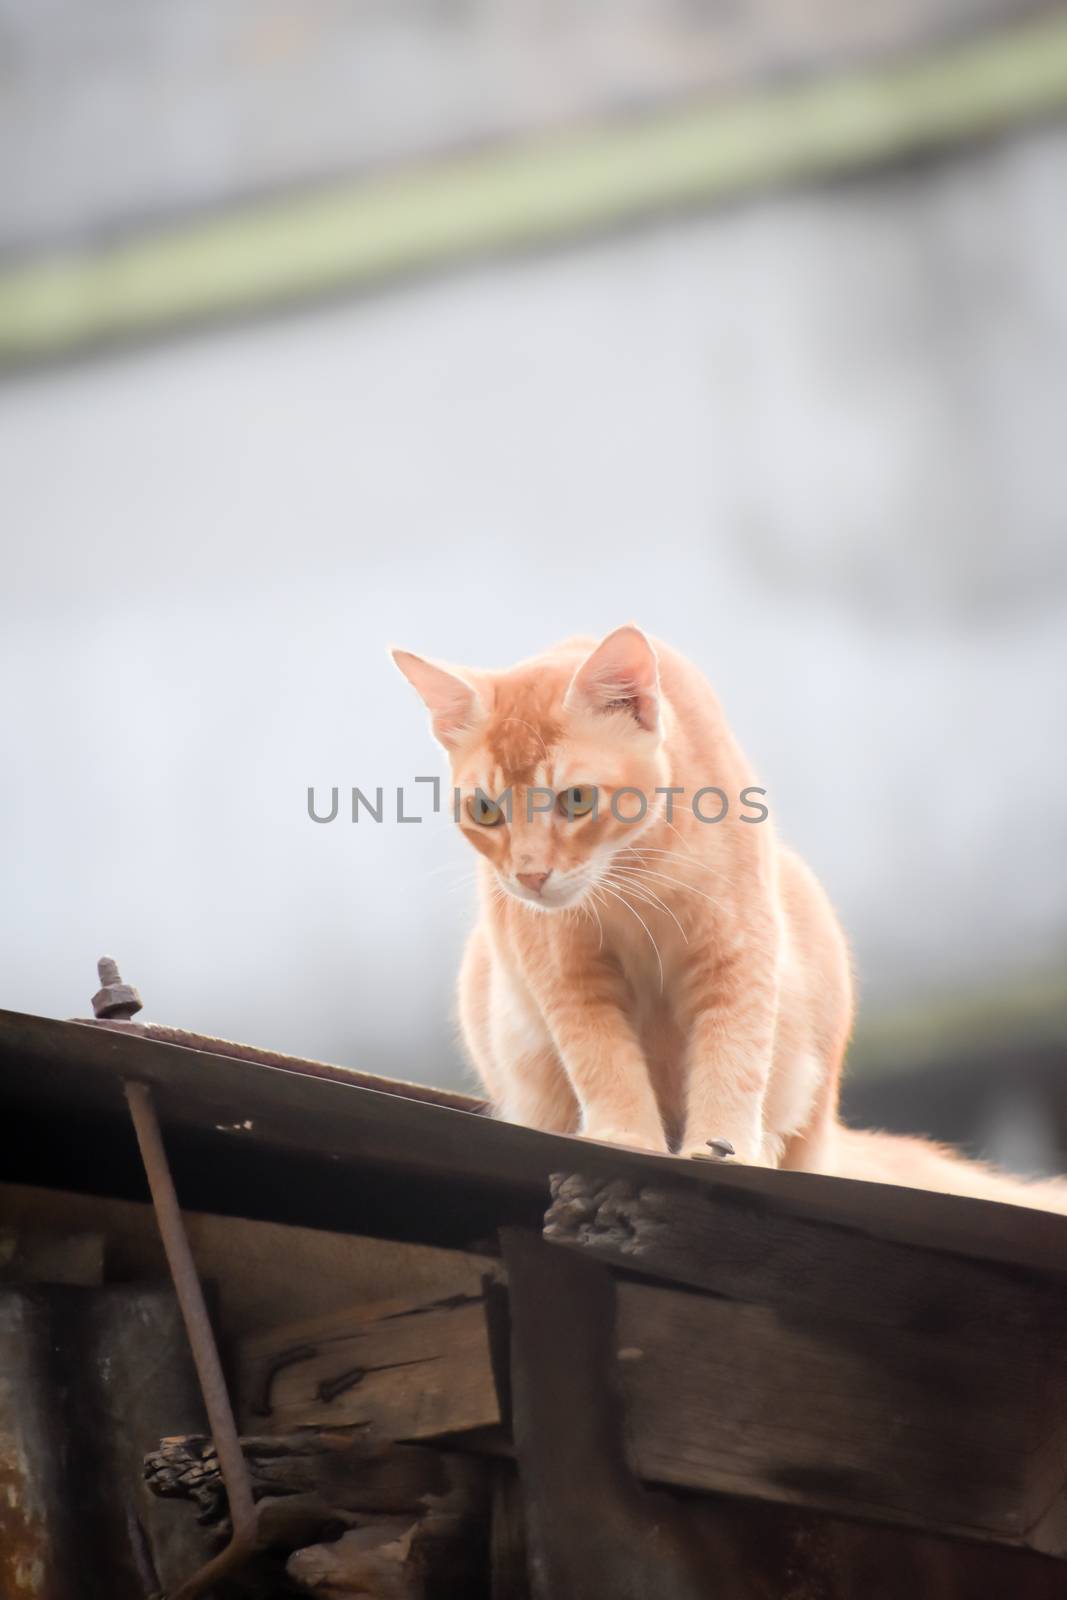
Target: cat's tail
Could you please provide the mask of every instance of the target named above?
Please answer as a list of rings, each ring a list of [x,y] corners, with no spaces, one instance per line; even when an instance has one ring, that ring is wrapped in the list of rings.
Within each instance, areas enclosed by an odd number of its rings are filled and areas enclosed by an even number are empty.
[[[1067,1179],[1028,1180],[1014,1177],[986,1164],[969,1159],[948,1148],[920,1138],[839,1127],[834,1130],[833,1152],[827,1170],[837,1176],[906,1186],[1067,1214]]]

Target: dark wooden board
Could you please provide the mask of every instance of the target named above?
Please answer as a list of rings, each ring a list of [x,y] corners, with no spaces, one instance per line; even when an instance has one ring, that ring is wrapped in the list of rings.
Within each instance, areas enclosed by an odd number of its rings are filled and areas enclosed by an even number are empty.
[[[536,1600],[648,1600],[706,1600],[713,1584],[687,1520],[672,1498],[642,1486],[626,1454],[624,1398],[615,1384],[616,1292],[610,1274],[550,1250],[534,1232],[510,1228],[501,1236],[511,1304],[510,1375],[513,1432],[525,1511],[531,1587]]]

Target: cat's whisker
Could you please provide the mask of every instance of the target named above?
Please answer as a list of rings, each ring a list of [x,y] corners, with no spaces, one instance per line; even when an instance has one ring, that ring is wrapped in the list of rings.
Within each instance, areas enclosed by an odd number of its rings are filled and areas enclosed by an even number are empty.
[[[632,872],[621,872],[617,869],[604,874],[604,881],[615,884],[619,887],[625,888],[629,893],[636,894],[638,898],[650,904],[655,904],[659,897],[655,895],[652,889],[646,884],[637,882],[635,876]],[[664,909],[668,909],[662,901],[658,902]]]
[[[651,877],[680,889],[696,894],[721,910],[723,903],[705,891],[672,876],[647,867],[631,867],[626,869],[636,874],[641,874]]]
[[[472,894],[476,893],[477,885],[475,875],[470,875],[464,878],[448,881],[435,886],[435,894],[440,894],[442,899],[452,900],[461,892]],[[412,894],[417,892],[422,886],[421,880],[409,885]]]
[[[635,845],[622,846],[618,854],[627,854],[654,855],[682,861],[703,871],[711,870],[710,866],[696,857],[688,855],[684,852],[646,845]]]
[[[647,924],[634,907],[623,895],[618,889],[608,886],[603,879],[599,879],[599,886],[602,890],[616,899],[634,916],[644,930],[651,944],[656,957],[659,972],[660,986],[660,992],[662,995],[664,982],[664,973],[662,961],[658,945]]]
[[[713,870],[694,850],[691,843],[674,822],[670,821],[666,814],[665,807],[657,813],[656,821],[660,822],[674,834],[683,849],[672,852],[660,847],[642,844],[631,847],[665,855],[673,854],[680,859],[684,859],[703,872]],[[644,837],[644,831],[639,837]],[[647,831],[652,832],[651,826]]]
[[[701,873],[710,873],[716,870],[710,864],[684,852],[646,845],[635,844],[622,846],[616,854],[624,856],[656,857],[665,862],[678,862]]]
[[[650,910],[658,911],[660,907],[650,897],[643,885],[639,886],[632,883],[624,883],[619,879],[613,877],[608,880],[617,888],[636,898],[642,904],[648,906]]]
[[[687,848],[675,854],[685,859],[699,871],[714,872],[716,879],[729,888],[736,888],[736,880],[718,864],[713,868],[693,853],[686,839],[677,826],[663,815],[661,819],[664,823],[677,837],[680,843]],[[660,847],[641,846],[652,853]]]
[[[580,902],[581,909],[589,911],[591,921],[595,919],[599,932],[599,950],[603,950],[604,932],[603,925],[594,898],[596,892],[595,888],[590,890],[589,895]]]
[[[661,908],[675,923],[684,941],[688,945],[688,937],[676,914],[662,898],[646,885],[641,884],[641,888],[654,904]],[[626,878],[631,878],[631,873],[627,868],[613,870],[606,875],[610,881],[618,881],[616,873]],[[637,891],[636,887],[631,884],[632,893]]]
[[[678,828],[677,825],[670,821],[666,814],[666,804],[664,810],[661,814],[661,819],[664,823],[676,836],[683,845],[687,843],[684,836]]]
[[[666,813],[667,809],[666,799],[652,813],[646,825],[642,827],[636,837],[641,839],[654,832],[657,827],[661,824],[672,831],[684,848],[680,853],[700,865],[699,858],[693,851],[689,843],[676,824],[670,821]],[[643,848],[654,848],[650,846]]]

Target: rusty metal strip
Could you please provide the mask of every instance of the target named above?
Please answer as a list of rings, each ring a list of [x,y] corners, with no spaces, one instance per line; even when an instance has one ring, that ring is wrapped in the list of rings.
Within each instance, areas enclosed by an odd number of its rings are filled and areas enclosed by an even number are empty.
[[[155,1213],[190,1344],[229,1504],[232,1532],[230,1544],[172,1593],[169,1600],[195,1600],[227,1573],[232,1572],[252,1555],[257,1545],[257,1516],[249,1477],[204,1296],[184,1226],[150,1089],[144,1084],[128,1080],[125,1091],[151,1193]]]
[[[293,1056],[280,1052],[160,1024],[147,1024],[115,1017],[67,1019],[81,1027],[105,1030],[280,1069],[307,1077],[321,1078],[394,1096],[405,1100],[426,1103],[485,1117],[489,1115],[488,1101],[462,1092],[394,1079],[355,1068]]]

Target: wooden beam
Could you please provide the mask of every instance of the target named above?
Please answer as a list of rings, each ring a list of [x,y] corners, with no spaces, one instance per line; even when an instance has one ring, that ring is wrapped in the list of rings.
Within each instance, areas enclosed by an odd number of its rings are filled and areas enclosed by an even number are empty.
[[[535,1233],[510,1228],[502,1233],[511,1311],[510,1385],[513,1434],[525,1511],[531,1585],[536,1600],[649,1600],[703,1600],[714,1591],[714,1576],[706,1571],[686,1518],[668,1496],[644,1489],[626,1459],[624,1409],[615,1382],[615,1285],[610,1275],[552,1252]]]
[[[674,105],[643,117],[337,185],[206,217],[149,236],[121,239],[88,252],[16,264],[0,275],[0,366],[18,366],[106,343],[354,288],[364,288],[500,250],[517,250],[603,229],[669,209],[712,205],[745,192],[864,168],[1003,130],[1067,107],[1067,18],[1055,11],[1000,33],[942,48],[929,56],[886,63],[836,79],[794,82],[745,98]]]

